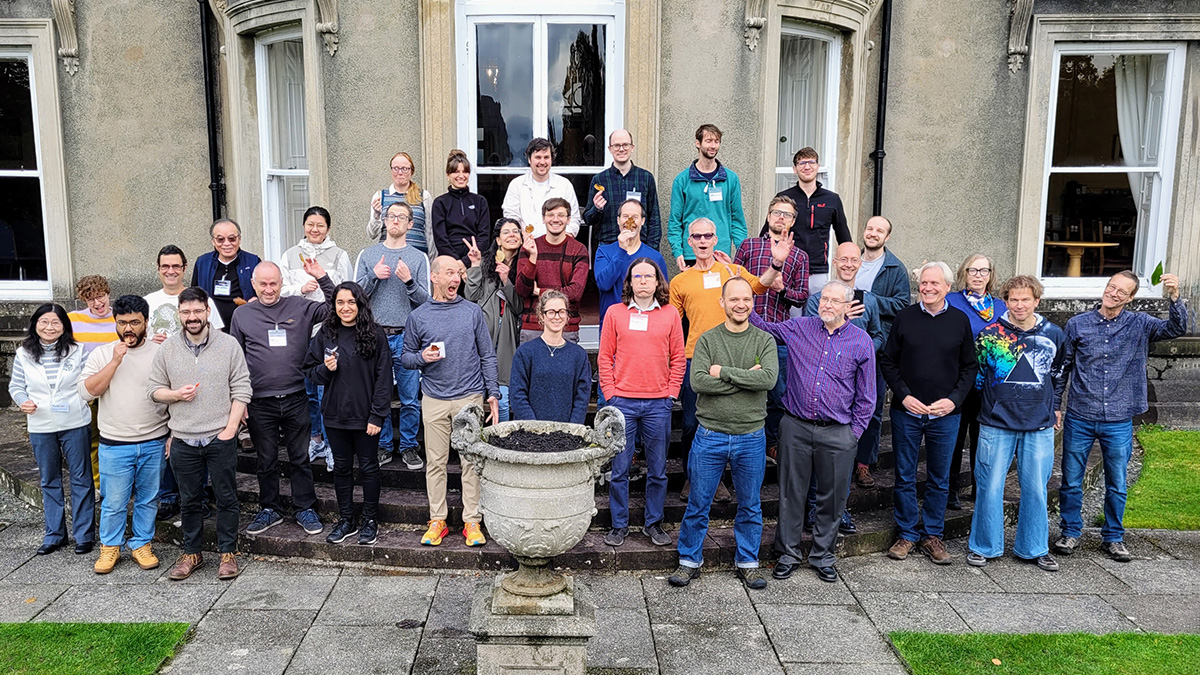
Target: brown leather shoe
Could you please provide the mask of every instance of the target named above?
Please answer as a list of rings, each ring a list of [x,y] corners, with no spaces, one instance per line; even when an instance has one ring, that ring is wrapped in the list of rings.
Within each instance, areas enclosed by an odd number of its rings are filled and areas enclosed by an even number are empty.
[[[168,578],[177,581],[188,578],[193,572],[204,565],[202,554],[198,553],[194,554],[186,554],[182,555],[169,572]]]
[[[899,538],[891,547],[887,553],[888,557],[897,560],[905,560],[915,545],[915,543],[903,538]]]
[[[236,559],[235,553],[222,553],[218,571],[218,580],[228,580],[236,578],[240,573]]]
[[[952,563],[952,559],[947,551],[943,542],[940,538],[934,537],[927,537],[918,544],[918,550],[929,557],[933,563],[940,565],[948,565]]]
[[[867,488],[871,488],[875,486],[875,480],[871,475],[868,465],[857,464],[855,469],[854,476],[855,481],[859,487]]]

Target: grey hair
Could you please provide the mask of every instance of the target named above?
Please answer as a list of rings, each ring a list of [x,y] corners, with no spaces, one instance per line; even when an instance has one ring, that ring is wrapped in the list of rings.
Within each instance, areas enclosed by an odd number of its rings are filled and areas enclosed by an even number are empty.
[[[688,234],[690,235],[694,227],[700,224],[705,224],[713,226],[714,230],[717,228],[715,222],[708,218],[704,217],[700,217],[693,220],[688,226]]]
[[[919,282],[924,271],[931,269],[937,269],[942,273],[944,281],[947,285],[952,287],[954,284],[954,273],[946,262],[934,261],[925,263],[915,271],[915,275],[918,282]]]
[[[261,276],[259,271],[265,268],[273,268],[278,273],[282,280],[282,273],[279,267],[274,262],[266,261],[262,261],[254,268],[252,275],[252,281],[260,280]]]
[[[831,280],[822,286],[822,296],[824,291],[832,287],[835,288],[839,287],[844,289],[844,299],[846,302],[853,300],[855,289],[840,280]]]

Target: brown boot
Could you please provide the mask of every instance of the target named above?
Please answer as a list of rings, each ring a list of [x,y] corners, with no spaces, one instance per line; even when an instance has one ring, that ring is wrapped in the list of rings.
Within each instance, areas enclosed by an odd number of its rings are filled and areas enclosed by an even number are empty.
[[[915,543],[909,540],[900,537],[891,547],[887,553],[888,557],[897,560],[905,560],[915,545]]]
[[[94,572],[98,574],[108,574],[113,570],[119,559],[120,555],[120,546],[109,546],[101,545],[101,551],[99,557],[94,565]]]
[[[868,466],[863,464],[857,464],[854,475],[855,481],[859,487],[870,488],[875,486],[875,480],[871,475]]]
[[[240,573],[236,559],[235,553],[222,553],[218,571],[218,580],[228,580],[236,578]]]
[[[936,537],[927,537],[918,544],[918,548],[921,552],[929,557],[933,563],[940,565],[948,565],[952,563],[951,557],[947,551],[944,544],[940,538]]]
[[[159,559],[154,554],[151,548],[151,544],[148,543],[130,552],[132,559],[144,570],[151,570],[159,567],[160,563]]]
[[[197,553],[182,555],[169,572],[168,578],[177,581],[188,578],[193,572],[204,565],[202,554]]]

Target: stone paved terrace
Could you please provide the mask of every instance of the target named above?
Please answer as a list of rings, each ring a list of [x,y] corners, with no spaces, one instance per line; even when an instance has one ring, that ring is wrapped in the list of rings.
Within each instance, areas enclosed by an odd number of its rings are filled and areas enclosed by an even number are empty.
[[[1123,565],[1100,555],[1098,533],[1090,531],[1079,554],[1060,558],[1063,570],[1053,575],[1006,558],[980,570],[964,564],[964,540],[948,542],[957,559],[950,567],[936,568],[920,555],[898,563],[878,553],[842,559],[838,583],[824,584],[806,571],[757,592],[744,590],[728,571],[707,572],[685,589],[669,588],[662,573],[578,574],[597,599],[598,633],[589,646],[589,672],[617,674],[779,673],[889,675],[907,672],[885,638],[890,630],[1039,632],[1200,631],[1200,532],[1137,531],[1126,538],[1137,560]],[[234,672],[247,674],[474,673],[474,644],[467,632],[468,599],[476,584],[491,577],[483,573],[441,573],[241,556],[245,571],[233,582],[217,582],[214,560],[184,583],[167,581],[166,568],[179,552],[173,545],[155,544],[164,566],[145,573],[125,558],[112,574],[98,577],[90,569],[97,555],[75,556],[68,548],[42,558],[32,554],[41,540],[41,513],[9,495],[0,493],[0,621],[184,621],[195,629],[164,673]]]

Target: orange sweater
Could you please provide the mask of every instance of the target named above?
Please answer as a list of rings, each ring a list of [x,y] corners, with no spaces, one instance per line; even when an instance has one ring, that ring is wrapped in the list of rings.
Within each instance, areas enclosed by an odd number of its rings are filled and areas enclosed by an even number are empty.
[[[598,358],[599,383],[606,400],[616,396],[638,399],[678,398],[686,367],[682,327],[678,312],[670,305],[645,312],[630,309],[628,305],[614,304],[606,312],[600,340]],[[645,315],[647,322],[646,331],[630,330],[630,317],[637,314]]]
[[[696,344],[701,334],[725,321],[725,314],[720,304],[722,286],[730,278],[736,275],[741,276],[749,282],[755,295],[765,294],[770,288],[762,285],[757,277],[740,265],[716,262],[710,270],[702,271],[693,267],[678,274],[670,281],[670,302],[682,316],[686,316],[689,322],[689,326],[685,350],[686,358],[691,359]],[[705,288],[703,276],[708,273],[718,273],[720,283],[711,288]]]

